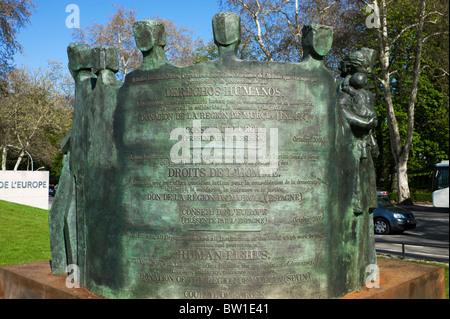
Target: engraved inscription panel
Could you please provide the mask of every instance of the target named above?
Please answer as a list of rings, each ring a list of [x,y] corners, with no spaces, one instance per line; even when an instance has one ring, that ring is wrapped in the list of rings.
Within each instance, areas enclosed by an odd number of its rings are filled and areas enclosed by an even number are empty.
[[[156,71],[135,71],[128,76],[120,92],[116,114],[121,171],[117,176],[121,189],[119,196],[123,218],[122,247],[124,257],[125,281],[131,291],[143,291],[154,298],[287,298],[318,297],[325,294],[327,283],[324,276],[327,261],[325,256],[327,219],[328,167],[333,146],[334,104],[327,94],[334,94],[333,82],[296,64],[271,64],[237,61],[224,67],[218,63],[204,64],[187,68],[177,68],[167,65]]]

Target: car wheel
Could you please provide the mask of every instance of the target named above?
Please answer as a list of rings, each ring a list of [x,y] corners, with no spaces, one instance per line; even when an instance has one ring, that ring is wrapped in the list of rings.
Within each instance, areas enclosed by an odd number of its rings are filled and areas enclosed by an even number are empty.
[[[390,226],[388,222],[384,219],[382,218],[378,218],[374,220],[374,230],[375,234],[385,235],[389,234],[390,230]]]

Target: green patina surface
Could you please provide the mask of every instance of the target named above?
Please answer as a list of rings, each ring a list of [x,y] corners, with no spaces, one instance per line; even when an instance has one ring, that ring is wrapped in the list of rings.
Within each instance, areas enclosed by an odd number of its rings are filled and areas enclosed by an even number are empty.
[[[164,26],[154,21],[140,21],[134,27],[136,42],[144,57],[143,66],[127,75],[123,85],[114,76],[118,69],[117,53],[110,47],[94,48],[91,59],[86,57],[87,47],[80,45],[69,46],[70,68],[76,82],[76,107],[72,132],[64,148],[66,156],[59,189],[50,214],[53,274],[63,274],[68,263],[79,265],[82,285],[102,297],[121,298],[336,298],[364,287],[366,265],[376,263],[370,209],[375,199],[372,187],[373,167],[371,156],[361,159],[362,138],[353,131],[364,120],[356,121],[354,108],[362,91],[351,91],[351,79],[342,90],[322,60],[331,48],[333,31],[328,27],[313,24],[304,28],[303,41],[305,56],[301,63],[286,63],[241,61],[236,54],[240,39],[240,19],[232,13],[220,13],[213,18],[214,37],[220,53],[218,60],[182,68],[171,65],[164,54],[165,37]]]

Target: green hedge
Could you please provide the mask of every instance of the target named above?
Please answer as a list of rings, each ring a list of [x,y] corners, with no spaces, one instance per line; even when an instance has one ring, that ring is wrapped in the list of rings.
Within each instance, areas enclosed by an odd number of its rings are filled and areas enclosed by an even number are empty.
[[[411,194],[411,198],[413,202],[432,202],[432,194],[428,192],[412,192]],[[397,202],[398,198],[398,193],[390,193],[390,200],[396,202]]]

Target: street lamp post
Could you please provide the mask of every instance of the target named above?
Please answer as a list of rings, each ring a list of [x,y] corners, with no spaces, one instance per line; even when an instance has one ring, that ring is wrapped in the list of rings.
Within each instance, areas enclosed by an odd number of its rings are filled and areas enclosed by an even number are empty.
[[[32,171],[34,171],[34,166],[33,159],[28,151],[24,150],[30,158],[31,159]]]

